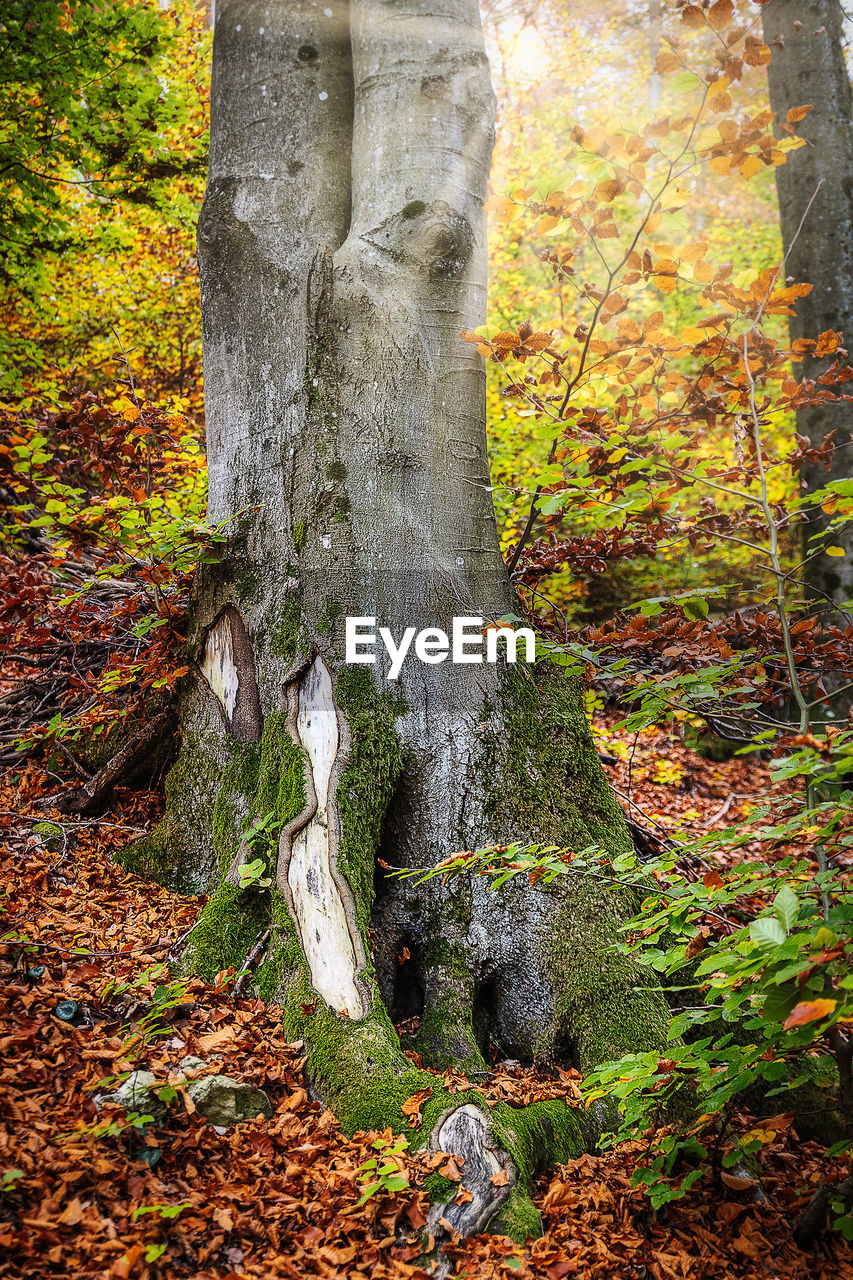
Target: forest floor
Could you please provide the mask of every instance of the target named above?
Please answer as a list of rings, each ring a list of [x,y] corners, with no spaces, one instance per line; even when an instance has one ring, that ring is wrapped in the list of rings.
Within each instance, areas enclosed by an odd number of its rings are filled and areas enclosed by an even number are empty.
[[[232,995],[233,975],[173,991],[159,967],[202,908],[205,899],[177,896],[125,872],[111,861],[113,850],[156,821],[163,801],[158,793],[118,789],[104,818],[67,821],[43,803],[60,781],[32,762],[0,782],[2,931],[39,939],[28,952],[13,944],[0,950],[0,1174],[5,1174],[0,1210],[0,1277],[192,1277],[228,1280],[232,1277],[426,1277],[418,1265],[420,1232],[425,1223],[427,1161],[407,1158],[410,1187],[360,1205],[359,1165],[371,1155],[373,1135],[344,1136],[332,1114],[308,1099],[299,1045],[284,1043],[277,1008]],[[753,1203],[754,1190],[699,1184],[683,1199],[654,1214],[642,1191],[629,1186],[640,1148],[627,1146],[605,1156],[585,1155],[544,1175],[536,1194],[546,1234],[522,1247],[503,1237],[480,1235],[449,1248],[457,1276],[685,1280],[772,1277],[853,1280],[852,1249],[836,1236],[804,1254],[792,1241],[791,1228],[816,1186],[850,1171],[783,1126],[763,1153],[765,1202]],[[607,773],[647,830],[661,826],[688,843],[691,835],[734,823],[769,780],[754,757],[713,764],[661,729],[625,740],[602,719],[596,726],[601,751],[619,760]],[[219,1131],[178,1105],[146,1133],[103,1131],[121,1112],[98,1113],[92,1098],[114,1076],[145,1065],[164,1083],[177,1083],[177,1063],[192,1052],[222,1071],[267,1090],[275,1115]],[[534,1098],[562,1096],[578,1105],[578,1073],[565,1069],[546,1075],[497,1062],[486,1095],[520,1105]],[[33,826],[53,817],[63,826],[63,838],[34,834]],[[466,1088],[464,1077],[447,1075],[451,1088]]]

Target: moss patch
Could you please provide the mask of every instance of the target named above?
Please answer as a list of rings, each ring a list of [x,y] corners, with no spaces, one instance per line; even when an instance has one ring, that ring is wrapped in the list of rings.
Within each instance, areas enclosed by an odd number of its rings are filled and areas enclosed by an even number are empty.
[[[375,858],[382,824],[395,787],[404,767],[404,759],[394,727],[395,718],[404,710],[404,703],[377,694],[368,671],[342,670],[337,679],[336,700],[350,730],[350,758],[341,776],[337,791],[341,834],[337,865],[351,887],[356,907],[356,921],[367,950],[371,907],[373,903]]]
[[[533,842],[556,844],[579,851],[596,844],[614,853],[631,850],[631,838],[616,800],[604,776],[576,684],[545,664],[533,669],[520,666],[509,670],[498,700],[496,726],[489,725],[482,734],[483,751],[479,769],[486,788],[486,806],[496,828]]]
[[[218,972],[232,966],[237,973],[242,968],[247,956],[266,927],[269,916],[269,907],[265,896],[256,889],[242,890],[232,884],[223,882],[217,889],[205,908],[193,933],[181,967],[211,982]]]

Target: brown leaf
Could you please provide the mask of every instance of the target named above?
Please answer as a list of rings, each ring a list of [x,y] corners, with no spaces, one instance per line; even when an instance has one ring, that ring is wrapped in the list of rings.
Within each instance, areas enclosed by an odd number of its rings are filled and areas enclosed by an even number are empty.
[[[756,1185],[756,1180],[750,1177],[739,1176],[731,1174],[724,1170],[720,1175],[722,1182],[733,1191],[741,1191],[746,1190]]]
[[[451,1155],[443,1166],[440,1166],[439,1173],[449,1180],[455,1182],[461,1182],[463,1175],[462,1171],[457,1163],[455,1156]]]
[[[73,1198],[64,1211],[57,1219],[58,1224],[72,1226],[77,1225],[81,1222],[83,1215],[83,1207],[79,1198]]]

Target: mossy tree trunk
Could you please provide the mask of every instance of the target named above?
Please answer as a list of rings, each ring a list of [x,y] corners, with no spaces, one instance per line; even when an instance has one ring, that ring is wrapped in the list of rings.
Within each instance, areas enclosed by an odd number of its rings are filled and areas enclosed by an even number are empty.
[[[372,616],[399,638],[406,627],[451,629],[454,616],[500,618],[516,605],[499,552],[488,477],[482,360],[458,335],[484,317],[486,254],[483,202],[492,142],[493,97],[475,0],[227,0],[216,7],[210,181],[200,223],[211,516],[235,521],[221,561],[200,571],[189,630],[196,665],[182,704],[182,751],[168,783],[169,812],[153,836],[126,851],[126,864],[181,888],[213,892],[189,944],[186,965],[209,977],[230,964],[239,970],[259,937],[271,930],[265,960],[253,978],[262,996],[281,1002],[288,1031],[306,1043],[310,1081],[349,1129],[407,1125],[400,1106],[418,1089],[431,1090],[417,1139],[464,1153],[472,1201],[440,1210],[462,1232],[500,1215],[503,1227],[524,1234],[535,1225],[522,1194],[538,1166],[581,1150],[585,1137],[563,1104],[490,1110],[476,1092],[452,1096],[403,1054],[394,1023],[418,1015],[414,1046],[431,1067],[462,1064],[475,1080],[490,1041],[506,1055],[531,1060],[566,1058],[585,1066],[665,1039],[665,1005],[643,973],[608,950],[630,904],[585,880],[487,894],[481,884],[428,882],[417,888],[384,867],[428,867],[455,850],[519,838],[622,851],[631,841],[601,770],[575,687],[533,669],[405,662],[399,680],[388,680],[386,666],[345,665],[345,616]],[[268,862],[269,891],[239,887],[239,866],[261,852]],[[276,839],[245,846],[245,825],[263,819]],[[505,1187],[490,1182],[503,1164],[510,1173]]]

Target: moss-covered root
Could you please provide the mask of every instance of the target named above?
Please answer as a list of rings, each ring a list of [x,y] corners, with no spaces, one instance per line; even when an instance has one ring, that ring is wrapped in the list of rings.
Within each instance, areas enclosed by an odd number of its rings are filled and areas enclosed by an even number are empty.
[[[579,1155],[588,1145],[577,1114],[558,1099],[518,1109],[500,1103],[492,1109],[476,1088],[452,1095],[436,1076],[414,1066],[403,1054],[395,1031],[383,1006],[377,1001],[368,1017],[357,1022],[339,1016],[323,1002],[314,999],[304,970],[290,985],[285,997],[285,1029],[292,1038],[304,1040],[307,1054],[306,1070],[311,1086],[336,1115],[347,1133],[388,1127],[406,1136],[413,1149],[431,1148],[456,1155],[463,1164],[462,1188],[472,1193],[464,1205],[457,1202],[461,1185],[433,1174],[426,1187],[435,1205],[432,1228],[439,1245],[445,1237],[440,1217],[465,1236],[488,1225],[521,1241],[542,1230],[529,1193],[541,1168]],[[420,1124],[412,1124],[402,1108],[414,1094],[424,1095]]]

